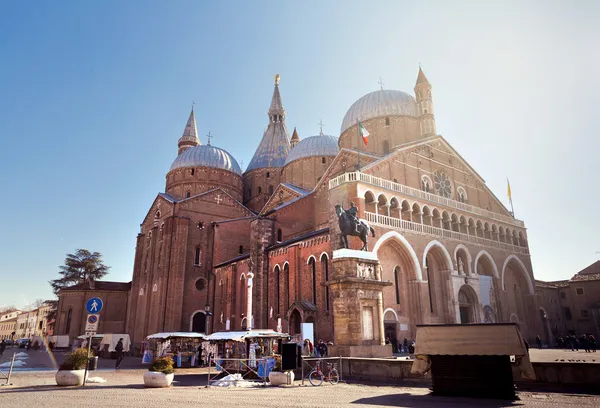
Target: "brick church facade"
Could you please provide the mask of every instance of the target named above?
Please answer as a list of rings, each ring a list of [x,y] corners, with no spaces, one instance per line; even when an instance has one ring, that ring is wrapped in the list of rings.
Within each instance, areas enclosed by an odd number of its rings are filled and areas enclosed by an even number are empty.
[[[166,176],[166,191],[157,195],[140,227],[124,328],[137,344],[149,334],[164,331],[208,331],[238,330],[248,327],[279,329],[296,335],[302,323],[314,323],[315,338],[333,339],[333,316],[331,292],[326,284],[332,273],[332,258],[341,245],[335,204],[348,208],[351,201],[359,208],[359,217],[375,229],[375,237],[369,236],[368,249],[376,254],[382,266],[382,279],[392,283],[383,289],[385,336],[397,341],[414,338],[417,323],[519,322],[526,339],[543,333],[524,223],[512,216],[477,173],[436,130],[431,85],[420,69],[413,96],[401,91],[380,89],[357,100],[344,117],[339,138],[322,134],[301,139],[296,129],[289,135],[277,76],[268,116],[268,126],[248,167],[243,172],[235,159],[223,149],[199,142],[193,109],[178,145],[178,154]],[[370,132],[365,146],[358,135],[357,120]],[[349,237],[351,248],[359,249],[361,244],[357,237]],[[252,276],[251,310],[248,306],[248,279]]]

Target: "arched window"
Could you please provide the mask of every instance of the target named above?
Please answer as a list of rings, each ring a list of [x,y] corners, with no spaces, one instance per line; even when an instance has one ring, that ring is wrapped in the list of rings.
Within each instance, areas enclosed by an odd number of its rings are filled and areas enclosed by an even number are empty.
[[[195,169],[191,169],[191,174],[193,177],[195,173]]]
[[[280,227],[278,230],[277,228],[277,242],[282,242],[282,231]]]
[[[243,254],[243,249],[244,251],[243,245],[240,245],[239,248],[239,254]]]
[[[240,279],[240,305],[241,315],[244,316],[246,309],[246,305],[247,287],[245,275],[242,274],[241,278]]]
[[[68,312],[66,321],[65,334],[69,334],[70,332],[72,316],[72,309],[69,309]]]
[[[327,283],[329,279],[328,266],[328,258],[326,254],[322,254],[321,259],[321,265],[323,276],[324,283]],[[325,310],[329,310],[329,287],[326,285],[324,285]]]
[[[188,190],[186,193],[186,198],[189,198],[191,194]]]
[[[326,164],[326,157],[322,157],[322,164]]]
[[[389,154],[389,141],[385,140],[384,142],[383,140],[383,150],[384,154]]]
[[[428,193],[432,191],[432,183],[431,179],[427,176],[423,175],[421,179],[421,189],[426,192],[428,192]]]
[[[390,121],[389,117],[386,117],[385,120],[385,126],[389,126],[390,125]]]
[[[266,174],[266,178],[269,179],[270,177],[270,172],[267,171]]]
[[[276,308],[275,308],[278,315],[280,314],[280,309],[281,289],[281,271],[279,266],[278,264],[275,268],[276,289]]]
[[[194,261],[194,265],[198,266],[201,265],[201,251],[200,247],[196,247]]]
[[[259,186],[257,189],[258,194],[261,194],[262,192],[262,188]]]
[[[312,283],[312,299],[314,304],[316,305],[317,301],[316,284],[316,267],[315,258],[311,256],[309,263],[311,269]]]
[[[394,270],[395,287],[396,303],[396,304],[400,304],[400,269],[397,265]]]
[[[268,188],[268,192],[270,195],[273,194],[273,185],[269,185]]]
[[[458,187],[457,191],[457,195],[458,201],[462,203],[466,203],[468,199],[467,196],[467,194],[464,188],[460,187]]]
[[[285,262],[284,269],[284,278],[286,286],[285,289],[284,298],[285,310],[289,309],[289,300],[291,295],[290,292],[290,275],[289,264]]]

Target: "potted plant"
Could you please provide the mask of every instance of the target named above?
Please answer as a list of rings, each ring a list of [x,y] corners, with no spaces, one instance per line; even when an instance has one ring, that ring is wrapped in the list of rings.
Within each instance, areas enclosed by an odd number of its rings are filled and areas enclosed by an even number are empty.
[[[161,357],[153,360],[149,367],[149,371],[144,374],[144,384],[146,387],[159,388],[169,387],[173,381],[174,375],[173,360],[169,357]]]
[[[294,372],[290,370],[282,372],[282,357],[279,355],[275,355],[275,365],[273,369],[269,374],[269,381],[272,386],[288,385],[292,385],[294,380]]]
[[[78,386],[83,384],[84,380],[86,363],[87,365],[92,353],[88,354],[88,350],[84,348],[79,348],[67,354],[66,358],[62,364],[60,365],[55,377],[57,385],[62,386]]]

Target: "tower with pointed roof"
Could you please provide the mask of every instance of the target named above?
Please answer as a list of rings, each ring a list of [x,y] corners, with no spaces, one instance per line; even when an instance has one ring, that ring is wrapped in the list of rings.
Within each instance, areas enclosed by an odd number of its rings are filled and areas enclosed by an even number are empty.
[[[432,99],[431,88],[432,88],[420,66],[419,69],[418,76],[414,89],[416,97],[421,133],[422,136],[430,136],[436,134],[436,130]]]
[[[290,147],[293,148],[300,142],[300,139],[295,126],[293,132],[292,137],[290,143]]]
[[[182,136],[178,141],[178,156],[183,152],[190,147],[196,146],[201,144],[199,139],[198,139],[196,122],[195,117],[194,109],[193,105]]]
[[[255,211],[260,211],[274,190],[280,182],[281,171],[290,150],[290,138],[285,123],[285,110],[283,106],[279,89],[279,75],[276,75],[273,95],[268,113],[269,123],[257,148],[244,174],[244,204]]]

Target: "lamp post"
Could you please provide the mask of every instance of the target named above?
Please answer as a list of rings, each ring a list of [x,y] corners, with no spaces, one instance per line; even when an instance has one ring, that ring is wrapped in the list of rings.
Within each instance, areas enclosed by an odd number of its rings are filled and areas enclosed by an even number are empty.
[[[207,302],[204,307],[205,315],[205,334],[208,334],[208,322],[209,316],[213,315],[212,314],[210,311],[210,306]]]

